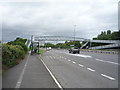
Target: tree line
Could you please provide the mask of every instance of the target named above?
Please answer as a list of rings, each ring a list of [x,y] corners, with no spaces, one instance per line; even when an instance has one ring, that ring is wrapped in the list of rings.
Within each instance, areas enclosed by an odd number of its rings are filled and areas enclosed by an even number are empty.
[[[65,43],[59,43],[55,45],[56,44],[49,43],[45,43],[45,45],[43,46],[39,46],[42,47],[50,47],[55,48],[68,49],[74,46],[77,47],[81,48],[79,47],[81,47],[81,43],[78,41],[65,41]]]
[[[113,32],[110,30],[106,30],[108,31],[102,31],[101,34],[97,35],[98,36],[92,39],[94,40],[119,40],[119,32]]]

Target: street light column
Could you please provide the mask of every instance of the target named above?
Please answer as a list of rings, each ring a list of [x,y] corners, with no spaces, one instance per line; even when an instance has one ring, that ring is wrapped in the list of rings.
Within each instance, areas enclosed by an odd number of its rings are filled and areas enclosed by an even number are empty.
[[[74,48],[75,46],[75,33],[76,25],[74,25]]]

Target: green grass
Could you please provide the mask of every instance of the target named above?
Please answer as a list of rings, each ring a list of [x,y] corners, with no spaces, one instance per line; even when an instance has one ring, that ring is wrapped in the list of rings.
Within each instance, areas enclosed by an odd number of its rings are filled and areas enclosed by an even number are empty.
[[[45,52],[45,50],[41,49],[38,51],[38,54],[41,54]]]

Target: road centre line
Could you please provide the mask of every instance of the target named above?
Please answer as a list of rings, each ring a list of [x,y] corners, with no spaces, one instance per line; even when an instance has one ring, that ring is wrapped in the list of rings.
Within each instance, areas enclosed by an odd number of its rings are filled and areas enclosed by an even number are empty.
[[[75,64],[77,62],[71,61]]]
[[[79,66],[84,67],[84,65],[78,64]]]
[[[96,71],[90,68],[86,68],[90,71],[94,72]]]
[[[68,59],[68,61],[72,61],[70,60]]]
[[[107,78],[111,80],[115,80],[115,78],[113,78],[104,74],[101,74],[102,76]]]

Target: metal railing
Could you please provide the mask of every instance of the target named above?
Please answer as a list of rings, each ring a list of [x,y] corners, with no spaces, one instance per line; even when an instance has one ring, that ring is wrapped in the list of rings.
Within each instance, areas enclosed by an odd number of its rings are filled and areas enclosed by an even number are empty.
[[[115,44],[105,45],[101,46],[91,47],[88,49],[107,49],[120,47],[120,44],[116,43]]]

